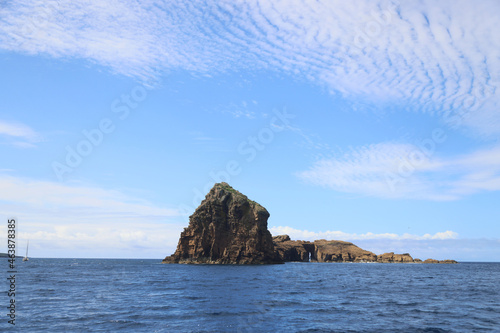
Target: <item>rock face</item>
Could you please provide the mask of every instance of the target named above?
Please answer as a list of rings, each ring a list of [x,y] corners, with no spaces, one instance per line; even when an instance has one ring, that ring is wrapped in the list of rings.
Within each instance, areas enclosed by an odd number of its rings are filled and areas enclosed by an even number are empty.
[[[178,245],[174,254],[165,258],[162,263],[217,264],[270,264],[283,263],[282,259],[275,251],[271,235],[267,228],[267,221],[270,215],[265,208],[234,189],[226,183],[217,183],[210,191],[200,205],[190,217],[189,226],[181,233]]]
[[[454,260],[448,259],[444,260],[440,260],[439,263],[442,264],[457,264],[458,262]]]
[[[297,241],[292,241],[288,235],[282,235],[280,236],[273,237],[273,241],[276,253],[285,261],[293,261],[308,262],[310,258],[310,254],[314,252],[314,246],[311,242]]]
[[[367,262],[390,263],[443,263],[452,264],[457,262],[453,260],[444,260],[440,261],[432,259],[428,259],[423,262],[419,259],[413,259],[411,255],[407,253],[401,254],[396,254],[393,252],[377,255],[369,251],[364,250],[349,242],[333,240],[317,240],[313,242],[303,241],[292,241],[288,235],[282,235],[273,237],[274,246],[277,254],[286,262],[293,261],[306,262],[310,261],[319,262]]]
[[[385,253],[381,255],[377,256],[377,262],[386,263],[411,263],[415,262],[413,258],[408,253],[400,254],[396,254],[393,252],[389,252],[391,253]]]
[[[314,256],[317,262],[371,262],[376,261],[377,257],[374,253],[364,250],[349,242],[332,240],[331,241],[323,240],[314,240],[315,251]]]
[[[426,263],[430,263],[435,264],[439,263],[439,261],[435,259],[427,259],[423,262]]]
[[[310,261],[321,262],[353,262],[376,261],[377,257],[374,253],[364,250],[351,243],[342,241],[337,241],[317,240],[313,242],[301,241],[292,241],[288,235],[272,237],[277,254],[279,254],[284,261],[299,261],[306,262]]]

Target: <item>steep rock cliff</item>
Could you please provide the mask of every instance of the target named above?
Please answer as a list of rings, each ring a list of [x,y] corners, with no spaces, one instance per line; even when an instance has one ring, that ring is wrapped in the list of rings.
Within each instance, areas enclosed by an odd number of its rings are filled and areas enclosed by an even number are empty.
[[[275,252],[271,234],[267,228],[267,221],[270,215],[264,207],[234,189],[226,183],[217,183],[210,191],[200,205],[190,217],[189,226],[181,233],[177,248],[174,254],[165,258],[162,263],[225,264],[271,264],[284,262]]]
[[[313,242],[303,241],[291,241],[288,235],[272,237],[276,251],[284,261],[300,261],[305,262],[309,261],[324,262],[353,262],[376,261],[377,256],[373,253],[362,249],[351,243],[342,241],[330,240],[332,241],[322,240],[317,240]]]

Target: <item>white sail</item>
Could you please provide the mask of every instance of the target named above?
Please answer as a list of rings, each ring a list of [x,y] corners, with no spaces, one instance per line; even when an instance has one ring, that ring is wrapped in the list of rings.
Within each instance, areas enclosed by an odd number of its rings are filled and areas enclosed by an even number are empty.
[[[25,258],[24,256],[23,261],[27,261],[29,260],[28,255],[29,241],[28,239],[27,245]]]

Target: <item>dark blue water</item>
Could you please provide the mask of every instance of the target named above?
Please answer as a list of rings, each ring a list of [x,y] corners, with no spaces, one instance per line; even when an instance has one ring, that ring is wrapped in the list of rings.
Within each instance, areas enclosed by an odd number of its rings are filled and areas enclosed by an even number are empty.
[[[463,263],[456,265],[291,263],[283,265],[255,266],[163,265],[156,260],[35,259],[25,263],[18,261],[16,309],[16,330],[22,332],[294,332],[500,332],[500,263]],[[2,315],[0,330],[8,331],[7,317]],[[5,295],[2,307],[9,300]]]

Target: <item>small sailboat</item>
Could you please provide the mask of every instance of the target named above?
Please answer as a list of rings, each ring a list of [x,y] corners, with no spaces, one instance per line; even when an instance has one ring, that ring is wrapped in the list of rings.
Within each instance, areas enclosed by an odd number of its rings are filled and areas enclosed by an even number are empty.
[[[23,261],[27,261],[29,260],[28,255],[29,239],[28,241],[26,250],[26,254],[24,258],[23,257]]]

